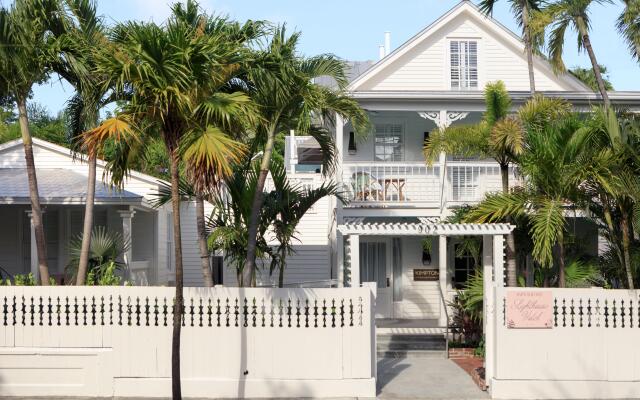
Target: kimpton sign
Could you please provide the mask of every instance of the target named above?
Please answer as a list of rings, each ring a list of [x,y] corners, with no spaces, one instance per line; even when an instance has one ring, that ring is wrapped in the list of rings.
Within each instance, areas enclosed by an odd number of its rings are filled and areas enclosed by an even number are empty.
[[[535,328],[550,329],[553,325],[553,302],[552,291],[548,290],[516,290],[507,292],[506,305],[507,328]]]

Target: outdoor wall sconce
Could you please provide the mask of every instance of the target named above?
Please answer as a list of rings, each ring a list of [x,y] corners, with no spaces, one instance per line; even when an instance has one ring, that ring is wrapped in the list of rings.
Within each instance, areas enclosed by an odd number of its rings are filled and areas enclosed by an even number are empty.
[[[430,135],[430,132],[426,132],[428,131],[424,132],[424,136],[423,141],[425,144],[428,140]]]
[[[349,154],[352,155],[356,154],[357,150],[355,140],[355,135],[353,131],[349,132],[348,151]]]

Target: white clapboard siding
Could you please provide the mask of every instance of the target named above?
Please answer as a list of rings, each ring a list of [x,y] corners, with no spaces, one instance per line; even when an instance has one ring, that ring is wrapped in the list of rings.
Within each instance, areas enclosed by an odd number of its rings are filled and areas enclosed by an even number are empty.
[[[373,67],[370,77],[356,81],[355,91],[423,91],[450,90],[449,40],[476,40],[478,44],[478,67],[479,79],[478,90],[482,89],[486,83],[501,80],[505,82],[507,88],[512,91],[529,90],[528,70],[526,57],[521,46],[514,42],[511,33],[485,17],[472,6],[462,5],[445,25],[439,24],[419,35],[418,39],[410,44],[410,48],[397,57],[393,55],[387,61],[383,60],[378,68]],[[566,76],[556,76],[546,62],[537,58],[534,67],[537,89],[544,91],[585,90],[573,80],[569,80]]]

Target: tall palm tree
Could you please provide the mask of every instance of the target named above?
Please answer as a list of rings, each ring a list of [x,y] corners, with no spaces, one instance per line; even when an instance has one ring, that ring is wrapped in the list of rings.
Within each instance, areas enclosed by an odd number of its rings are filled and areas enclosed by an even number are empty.
[[[640,2],[636,0],[623,0],[625,7],[623,11],[618,18],[617,23],[617,27],[626,42],[633,57],[636,61],[640,61]]]
[[[539,11],[541,6],[542,0],[509,0],[510,5],[517,22],[522,29],[529,74],[530,91],[532,95],[536,92],[533,58],[534,50],[539,48],[543,39],[543,35],[536,34],[536,32],[530,28],[531,18],[532,12]],[[492,14],[495,5],[498,0],[481,0],[479,6],[482,11],[488,14]]]
[[[61,10],[57,0],[17,0],[10,9],[0,8],[0,73],[3,77],[3,90],[17,105],[21,133],[25,154],[29,187],[33,227],[34,227],[40,278],[41,285],[49,285],[49,272],[47,262],[47,252],[33,151],[27,111],[27,102],[34,84],[43,81],[48,77],[49,51],[49,33],[59,34],[62,30]]]
[[[95,70],[95,48],[102,46],[107,42],[106,32],[101,18],[97,15],[95,2],[89,0],[64,0],[70,21],[64,32],[57,40],[57,57],[52,64],[52,69],[73,86],[76,92],[68,102],[66,110],[69,135],[76,153],[86,152],[88,165],[87,194],[85,202],[82,242],[76,279],[76,285],[83,285],[86,278],[93,227],[97,160],[100,149],[96,146],[84,147],[81,140],[83,133],[98,127],[101,109],[113,100],[109,96],[111,88],[104,86]]]
[[[572,28],[578,33],[578,49],[587,51],[595,76],[599,91],[602,97],[605,107],[610,107],[610,101],[595,52],[592,45],[590,37],[591,21],[589,9],[593,4],[610,4],[613,0],[557,0],[545,8],[542,12],[538,14],[541,26],[551,25],[551,30],[549,42],[549,47],[550,57],[552,64],[557,71],[566,72],[566,67],[562,59],[563,55],[567,29]]]
[[[480,123],[473,125],[453,125],[430,136],[424,147],[424,152],[427,162],[432,163],[438,158],[441,152],[459,155],[476,156],[493,158],[500,165],[502,188],[503,193],[507,194],[509,190],[509,168],[523,149],[524,139],[523,130],[519,121],[515,118],[509,116],[511,105],[511,100],[503,81],[487,84],[485,91],[485,98],[486,110]],[[506,244],[507,256],[507,286],[517,286],[517,272],[515,254],[515,241],[513,233],[507,236]]]
[[[527,136],[522,152],[518,157],[518,163],[525,182],[524,187],[509,193],[492,194],[470,211],[467,217],[468,222],[495,222],[508,217],[526,221],[534,244],[532,254],[535,260],[545,267],[550,267],[554,264],[553,249],[557,249],[557,258],[559,273],[559,287],[565,287],[565,254],[564,235],[566,228],[566,207],[575,204],[578,198],[577,192],[576,175],[585,166],[579,163],[581,146],[576,142],[575,133],[581,126],[579,118],[569,113],[570,105],[562,100],[539,97],[535,97],[519,110],[518,118]]]
[[[266,195],[265,205],[266,213],[272,216],[271,227],[278,243],[277,248],[272,255],[271,273],[277,269],[279,271],[278,284],[280,288],[284,287],[284,276],[287,256],[293,252],[292,241],[296,239],[297,227],[304,216],[318,201],[325,197],[336,195],[339,200],[343,201],[336,184],[332,182],[325,182],[317,188],[303,187],[288,180],[286,169],[282,163],[274,162],[271,166],[271,175],[275,189]]]
[[[120,24],[113,29],[111,46],[104,46],[97,55],[97,72],[109,78],[105,83],[129,101],[122,107],[121,117],[134,127],[139,137],[143,133],[159,135],[164,142],[170,158],[170,175],[173,222],[176,290],[174,308],[172,346],[172,391],[174,399],[181,399],[180,366],[180,350],[181,316],[184,310],[183,299],[183,274],[179,184],[182,156],[186,156],[185,163],[204,173],[203,178],[205,182],[217,181],[234,156],[235,147],[228,147],[225,135],[216,129],[198,129],[193,127],[202,122],[198,116],[200,104],[206,103],[205,99],[197,100],[200,93],[211,94],[211,102],[216,103],[214,91],[207,87],[226,80],[229,70],[233,70],[241,58],[236,43],[228,41],[226,36],[218,34],[204,34],[199,28],[185,22],[178,16],[173,16],[165,24],[130,22]],[[136,142],[128,135],[120,137],[125,145]],[[116,171],[126,171],[126,168],[115,166]],[[122,159],[127,160],[125,149]]]
[[[308,58],[299,55],[297,50],[300,35],[297,31],[288,36],[284,25],[276,27],[266,47],[257,51],[255,64],[247,73],[253,88],[251,96],[258,108],[261,117],[256,129],[257,138],[264,144],[256,190],[254,196],[248,228],[247,259],[243,268],[244,283],[255,284],[256,251],[257,235],[261,210],[264,199],[264,187],[270,167],[276,134],[295,129],[301,134],[308,134],[316,138],[320,144],[323,154],[324,174],[330,173],[335,162],[335,143],[329,131],[325,128],[333,123],[333,117],[338,114],[350,120],[358,133],[366,130],[368,120],[365,111],[360,108],[357,102],[349,97],[345,90],[347,83],[345,72],[345,63],[333,56],[326,54]],[[314,83],[314,79],[323,76],[328,76],[335,80],[338,88],[334,89]]]

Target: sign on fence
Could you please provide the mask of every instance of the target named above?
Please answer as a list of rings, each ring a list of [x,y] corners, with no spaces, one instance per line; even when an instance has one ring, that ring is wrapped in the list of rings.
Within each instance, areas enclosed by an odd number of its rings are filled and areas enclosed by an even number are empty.
[[[506,301],[506,315],[508,328],[541,328],[550,329],[553,325],[553,306],[552,291],[543,291],[538,290],[534,291],[511,291],[507,292]]]

